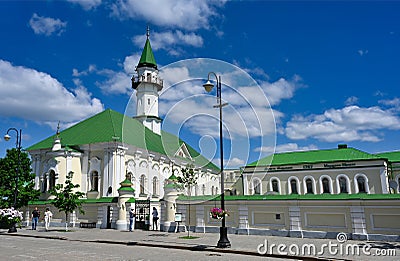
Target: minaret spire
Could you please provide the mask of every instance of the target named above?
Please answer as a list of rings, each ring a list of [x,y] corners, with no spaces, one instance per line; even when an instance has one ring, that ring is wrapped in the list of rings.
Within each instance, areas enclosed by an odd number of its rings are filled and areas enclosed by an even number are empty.
[[[155,133],[161,135],[161,123],[162,119],[159,117],[158,106],[158,101],[159,93],[163,87],[163,81],[159,76],[156,63],[149,39],[150,33],[149,25],[147,27],[146,38],[147,38],[138,64],[136,67],[137,76],[132,77],[132,88],[136,90],[137,101],[136,106],[136,112],[137,114],[135,118],[140,121],[143,125],[151,130]]]

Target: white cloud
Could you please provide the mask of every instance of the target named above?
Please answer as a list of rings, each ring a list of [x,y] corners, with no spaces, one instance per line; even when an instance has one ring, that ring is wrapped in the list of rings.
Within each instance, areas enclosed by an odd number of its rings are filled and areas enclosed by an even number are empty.
[[[145,3],[140,0],[120,0],[113,4],[112,5],[112,15],[120,19],[132,18],[133,19],[142,19],[156,25],[174,28],[180,28],[188,30],[196,30],[200,28],[209,28],[209,21],[218,15],[215,9],[224,5],[226,1],[207,1],[185,0],[166,0],[162,1],[156,0],[147,0]]]
[[[357,51],[360,56],[364,56],[364,55],[368,54],[369,51],[367,50],[361,50],[361,49]]]
[[[203,46],[203,38],[195,33],[185,33],[179,30],[174,31],[167,31],[158,33],[158,32],[151,33],[151,45],[153,50],[163,49],[167,51],[171,55],[176,56],[183,52],[183,49],[177,49],[181,46],[188,46],[199,47]],[[136,35],[133,39],[134,44],[140,48],[142,48],[146,40],[146,35]]]
[[[100,5],[101,5],[102,1],[103,0],[67,0],[67,1],[75,4],[79,4],[83,9],[87,11],[95,8]]]
[[[269,154],[276,153],[284,152],[301,151],[315,150],[319,148],[318,147],[314,145],[299,147],[298,144],[294,143],[288,143],[286,144],[281,144],[274,147],[270,146],[260,147],[254,149],[255,152],[261,152]]]
[[[342,109],[331,109],[326,111],[321,115],[311,115],[307,117],[297,116],[293,117],[287,124],[285,130],[287,137],[295,140],[313,138],[323,141],[331,142],[364,141],[376,142],[381,140],[379,133],[380,130],[389,129],[396,130],[400,129],[400,118],[391,111],[382,109],[378,107],[373,107],[363,108],[356,106],[349,106]]]
[[[29,22],[29,24],[33,30],[35,34],[40,34],[44,35],[49,36],[53,34],[61,35],[65,30],[68,22],[64,22],[59,19],[56,19],[48,17],[42,17],[34,13]]]
[[[99,69],[94,65],[90,65],[86,70],[80,71],[75,68],[73,69],[72,76],[77,77],[74,82],[78,87],[82,80],[78,77],[82,77],[91,74],[95,74],[99,76],[105,77],[105,80],[96,82],[96,85],[101,89],[103,93],[110,94],[132,94],[131,81],[132,76],[135,74],[135,68],[140,58],[140,54],[133,54],[124,58],[124,62],[120,65],[123,69],[123,71],[116,71],[108,69]]]
[[[392,107],[397,110],[399,110],[400,108],[400,99],[396,97],[395,98],[388,100],[382,100],[378,101],[379,103],[387,106]]]
[[[295,91],[298,86],[297,84],[300,80],[301,79],[296,79],[292,81],[289,81],[285,79],[282,78],[277,81],[272,83],[268,82],[263,82],[261,83],[261,87],[264,91],[269,101],[272,106],[275,105],[279,104],[283,99],[289,99],[293,97]]]
[[[30,120],[43,124],[50,124],[53,128],[60,119],[65,123],[70,123],[79,121],[103,110],[103,106],[100,100],[91,97],[91,94],[77,81],[78,87],[72,91],[67,90],[60,82],[45,73],[36,71],[36,70],[20,66],[13,66],[9,61],[0,60],[0,95],[3,99],[0,99],[0,115],[7,117],[18,117],[23,119]]]
[[[354,105],[358,103],[358,97],[352,96],[350,97],[348,97],[345,102],[346,107],[347,106]]]

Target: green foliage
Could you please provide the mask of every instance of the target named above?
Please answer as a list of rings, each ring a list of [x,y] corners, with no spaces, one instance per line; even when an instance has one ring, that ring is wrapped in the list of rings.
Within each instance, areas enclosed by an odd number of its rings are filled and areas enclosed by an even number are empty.
[[[181,168],[182,175],[177,176],[177,181],[176,185],[178,189],[187,189],[187,193],[189,198],[190,199],[192,187],[197,183],[198,176],[198,172],[197,174],[194,169],[194,165],[190,164],[185,168]],[[189,209],[188,214],[189,222],[188,236],[186,237],[190,238],[190,218],[191,214],[190,207],[190,200],[189,201]]]
[[[74,210],[78,209],[80,213],[84,214],[81,204],[82,204],[80,198],[85,194],[79,191],[75,191],[75,189],[80,187],[79,184],[73,184],[72,180],[73,172],[70,172],[66,178],[65,184],[58,184],[49,192],[56,197],[55,198],[52,203],[60,212],[65,212],[66,218],[66,223],[68,220],[68,214],[73,212]]]
[[[40,191],[34,189],[34,184],[35,174],[32,173],[31,165],[31,161],[27,153],[14,148],[7,151],[5,158],[0,158],[0,208],[11,207],[14,203],[14,196],[17,179],[18,181],[18,189],[16,205],[16,209],[20,208],[27,205],[29,201],[38,199]],[[18,180],[17,177],[17,169],[18,171]]]
[[[191,189],[197,182],[198,177],[198,173],[195,173],[193,165],[188,165],[188,167],[184,168],[181,169],[182,175],[178,176],[176,186],[177,184],[177,188],[182,189],[187,189],[188,191],[188,196],[192,195],[191,194]]]

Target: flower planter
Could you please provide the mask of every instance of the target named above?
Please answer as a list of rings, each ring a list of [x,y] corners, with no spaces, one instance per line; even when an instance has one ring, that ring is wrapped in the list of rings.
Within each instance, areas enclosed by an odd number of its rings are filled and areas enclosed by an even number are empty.
[[[227,211],[220,208],[219,208],[216,207],[211,209],[209,215],[210,213],[210,218],[214,219],[221,220],[225,217],[229,215]]]

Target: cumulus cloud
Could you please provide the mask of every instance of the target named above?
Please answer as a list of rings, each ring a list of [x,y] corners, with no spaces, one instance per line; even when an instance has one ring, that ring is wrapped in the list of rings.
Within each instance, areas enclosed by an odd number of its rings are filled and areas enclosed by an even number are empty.
[[[83,9],[87,11],[95,8],[100,5],[101,5],[102,1],[103,0],[66,0],[69,2],[80,5]]]
[[[288,143],[286,144],[282,144],[278,145],[275,147],[271,146],[259,147],[254,149],[255,152],[263,152],[268,154],[284,152],[301,151],[317,150],[319,148],[315,145],[303,146],[299,146],[298,144],[294,143]]]
[[[352,105],[354,105],[358,103],[358,97],[352,96],[350,97],[348,97],[345,102],[346,107],[347,106]]]
[[[77,86],[82,82],[81,78],[88,75],[93,74],[100,76],[105,80],[100,80],[95,83],[101,89],[103,93],[108,94],[132,94],[131,81],[132,76],[135,74],[135,68],[140,58],[140,54],[136,53],[125,57],[123,63],[119,65],[124,69],[117,71],[116,70],[104,69],[98,69],[95,65],[91,65],[86,69],[79,71],[78,69],[74,68],[72,72],[72,76],[75,77],[74,80],[75,85]]]
[[[195,33],[185,33],[179,30],[174,31],[156,32],[151,34],[151,45],[153,50],[163,49],[167,51],[171,55],[175,56],[180,54],[184,52],[181,46],[186,46],[199,47],[203,46],[203,38]],[[142,48],[146,40],[146,35],[140,35],[132,37],[134,44],[140,48]]]
[[[2,98],[0,101],[0,115],[6,117],[17,117],[37,122],[41,124],[47,124],[54,127],[60,119],[65,123],[71,123],[79,121],[103,110],[103,105],[100,100],[93,98],[87,90],[81,83],[77,82],[78,87],[71,91],[64,87],[60,82],[53,78],[48,74],[24,67],[20,66],[13,66],[9,61],[0,60],[0,95]]]
[[[32,28],[35,34],[39,34],[49,36],[53,34],[61,35],[66,29],[67,23],[60,20],[61,19],[56,19],[48,17],[42,17],[34,13],[29,22],[30,27]]]
[[[379,107],[372,107],[364,108],[356,106],[348,106],[342,109],[331,109],[326,111],[321,115],[311,115],[306,117],[300,116],[293,117],[286,125],[285,132],[288,137],[295,140],[313,138],[323,141],[332,142],[365,141],[376,142],[381,140],[379,130],[389,129],[396,130],[400,129],[400,118],[390,110],[384,110]]]
[[[400,109],[400,98],[394,97],[396,98],[383,100],[377,101],[381,104],[382,104],[386,106],[393,107],[393,109],[398,110]]]
[[[142,19],[156,25],[174,28],[181,28],[187,30],[196,30],[202,28],[209,28],[209,21],[217,16],[216,7],[220,7],[224,5],[226,1],[207,1],[185,0],[170,0],[166,1],[152,0],[148,0],[144,3],[140,0],[120,0],[111,5],[112,12],[112,16],[122,19]]]

